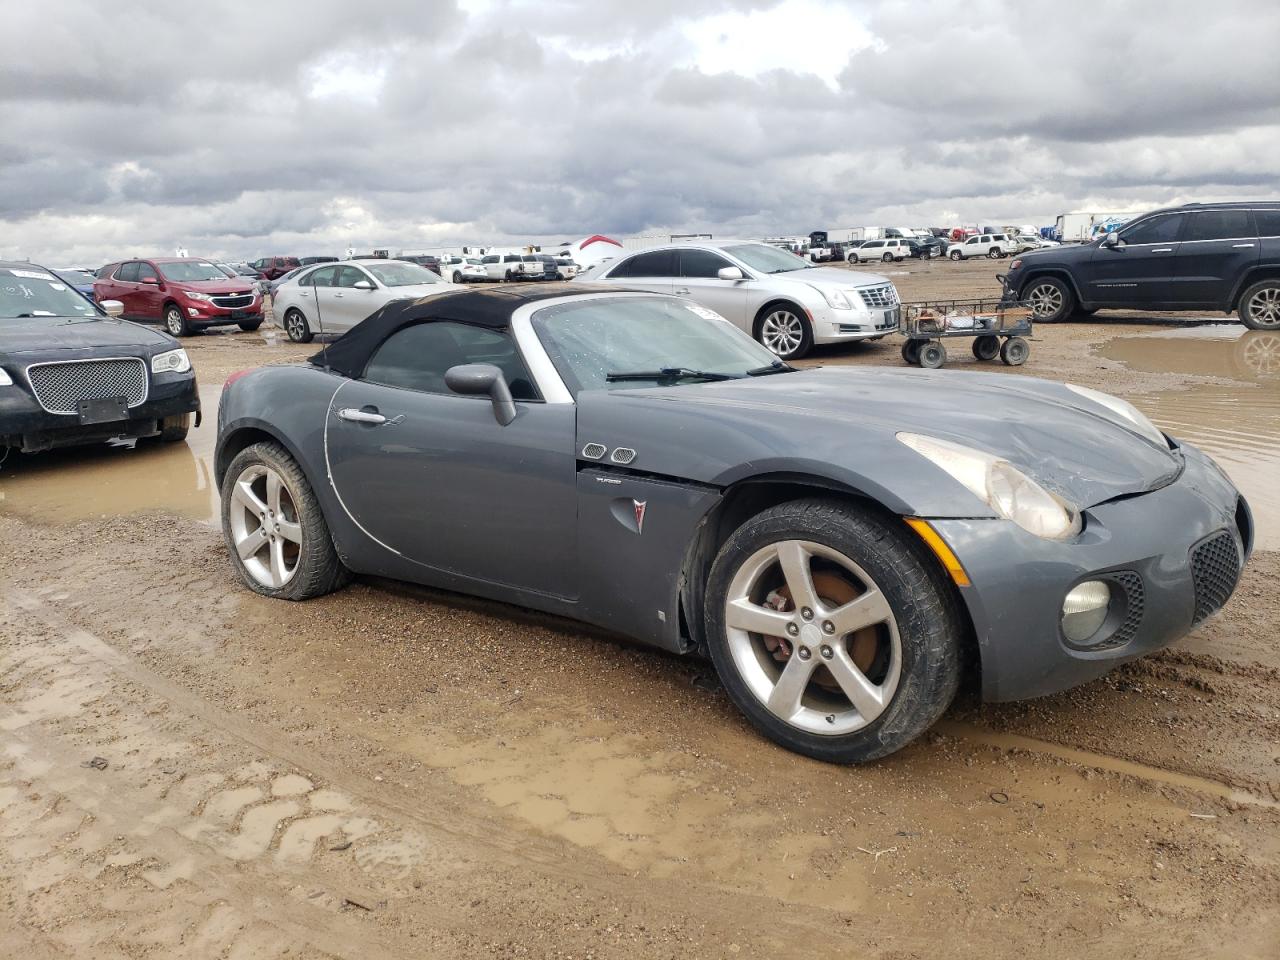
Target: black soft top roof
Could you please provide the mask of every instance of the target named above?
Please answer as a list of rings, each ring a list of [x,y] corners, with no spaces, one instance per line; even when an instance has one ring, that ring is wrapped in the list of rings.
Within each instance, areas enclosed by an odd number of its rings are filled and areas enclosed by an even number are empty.
[[[619,292],[618,288],[584,284],[538,283],[469,290],[433,295],[413,300],[398,300],[388,303],[309,359],[311,363],[350,377],[361,376],[372,354],[386,339],[401,328],[425,321],[446,320],[496,329],[508,328],[512,313],[525,304],[553,298],[604,292]]]

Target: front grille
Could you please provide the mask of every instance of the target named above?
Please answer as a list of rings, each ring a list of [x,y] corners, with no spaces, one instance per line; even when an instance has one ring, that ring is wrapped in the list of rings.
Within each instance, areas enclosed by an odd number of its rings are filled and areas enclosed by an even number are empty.
[[[1204,541],[1194,548],[1191,554],[1191,562],[1195,595],[1195,610],[1193,618],[1193,625],[1200,623],[1224,605],[1236,586],[1241,570],[1239,553],[1234,538],[1229,532],[1223,531]]]
[[[139,358],[119,358],[76,362],[35,364],[27,368],[30,383],[37,400],[46,411],[57,414],[73,414],[78,412],[80,401],[124,397],[131,408],[145,402],[149,387],[145,364]]]
[[[865,305],[870,308],[882,308],[894,306],[900,302],[897,292],[892,283],[877,287],[863,288],[858,291]]]
[[[223,296],[213,296],[212,303],[218,307],[234,309],[239,309],[249,306],[253,301],[253,296],[250,292],[249,294],[239,294]]]

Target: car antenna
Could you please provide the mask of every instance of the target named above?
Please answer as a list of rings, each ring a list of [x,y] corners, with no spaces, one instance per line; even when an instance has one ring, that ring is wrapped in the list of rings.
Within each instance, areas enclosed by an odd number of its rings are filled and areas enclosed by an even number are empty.
[[[322,344],[321,354],[322,362],[322,369],[326,372],[331,372],[327,357],[327,352],[328,340],[323,331],[323,322],[320,304],[321,299],[318,294],[318,290],[313,281],[312,289],[316,307],[318,324],[320,327],[320,335],[326,337]],[[309,275],[307,279],[313,279],[315,275],[320,270],[316,270]],[[336,280],[336,275],[337,268],[335,267],[334,279]]]

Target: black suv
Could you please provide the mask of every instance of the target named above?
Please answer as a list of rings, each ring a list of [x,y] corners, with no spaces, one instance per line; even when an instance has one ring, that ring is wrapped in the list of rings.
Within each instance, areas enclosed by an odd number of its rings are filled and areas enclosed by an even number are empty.
[[[1242,322],[1253,329],[1280,329],[1280,202],[1258,203],[1194,204],[1149,213],[1092,242],[1033,251],[1014,260],[1007,275],[1001,276],[1005,300],[1029,300],[1036,320],[1055,321],[1108,308],[1167,311],[1218,310],[1229,313],[1237,309]]]

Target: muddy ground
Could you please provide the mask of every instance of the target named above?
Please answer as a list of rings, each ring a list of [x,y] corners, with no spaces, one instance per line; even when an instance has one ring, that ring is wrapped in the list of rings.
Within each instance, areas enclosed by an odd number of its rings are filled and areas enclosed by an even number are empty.
[[[116,446],[9,459],[0,471],[0,957],[34,958],[491,957],[1280,957],[1280,552],[1280,338],[1164,317],[1104,316],[1097,322],[1040,327],[1026,367],[984,369],[1069,380],[1124,395],[1180,435],[1213,451],[1257,507],[1261,546],[1229,606],[1183,642],[1073,692],[1024,704],[982,705],[964,696],[936,731],[890,760],[860,769],[833,768],[786,753],[755,736],[721,693],[708,664],[663,655],[511,608],[380,582],[359,582],[338,594],[298,606],[260,599],[235,582],[216,526],[209,464],[218,387],[232,370],[309,355],[270,332],[208,334],[188,340],[209,416],[186,444],[157,450]],[[995,265],[939,263],[890,267],[905,298],[990,294]],[[899,340],[817,351],[812,363],[899,364]],[[969,355],[953,349],[951,367],[973,369]]]

